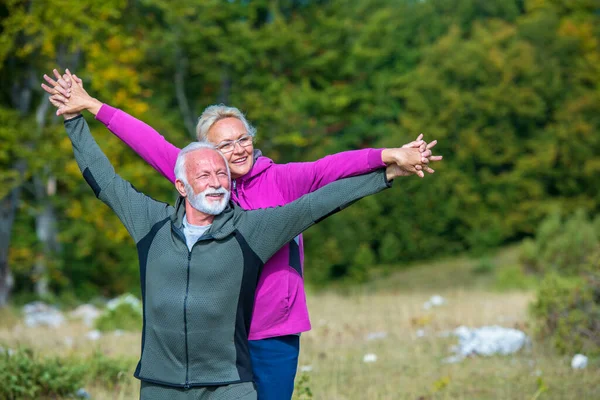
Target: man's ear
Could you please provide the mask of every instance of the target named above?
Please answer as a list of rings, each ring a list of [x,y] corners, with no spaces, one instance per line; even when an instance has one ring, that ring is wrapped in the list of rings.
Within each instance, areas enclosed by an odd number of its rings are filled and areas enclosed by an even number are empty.
[[[178,178],[175,182],[175,186],[177,190],[182,197],[187,197],[187,193],[186,191],[185,184],[180,180]]]

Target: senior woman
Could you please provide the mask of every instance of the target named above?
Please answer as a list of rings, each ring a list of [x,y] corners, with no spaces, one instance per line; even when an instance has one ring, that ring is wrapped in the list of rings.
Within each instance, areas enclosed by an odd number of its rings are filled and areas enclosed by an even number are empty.
[[[426,144],[420,135],[417,140],[400,148],[384,149],[368,149],[344,152],[328,156],[315,162],[277,164],[254,149],[255,129],[237,108],[214,104],[204,110],[197,125],[197,140],[211,142],[225,155],[231,171],[232,185],[231,199],[245,209],[252,209],[282,206],[335,180],[367,173],[390,164],[397,164],[406,176],[414,174],[423,177],[423,171],[434,173],[428,166],[429,161],[440,161],[442,156],[432,156],[431,149],[437,142]],[[259,400],[291,400],[298,359],[300,334],[311,329],[303,283],[304,259],[302,236],[298,236],[274,255],[264,266],[258,283],[252,320],[248,335],[254,376]],[[170,143],[153,128],[122,111],[92,98],[80,85],[70,85],[72,80],[82,83],[80,79],[68,71],[62,76],[54,69],[55,80],[45,75],[45,79],[52,87],[42,85],[54,101],[63,103],[57,114],[79,112],[86,109],[166,178],[175,182],[174,167],[180,149]]]

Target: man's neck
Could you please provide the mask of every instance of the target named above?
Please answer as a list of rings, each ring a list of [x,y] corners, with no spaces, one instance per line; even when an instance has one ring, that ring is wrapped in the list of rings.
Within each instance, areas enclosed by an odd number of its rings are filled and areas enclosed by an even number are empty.
[[[192,225],[203,226],[212,224],[215,217],[214,215],[208,214],[201,212],[194,208],[186,200],[186,213],[185,218],[187,218],[187,222]]]

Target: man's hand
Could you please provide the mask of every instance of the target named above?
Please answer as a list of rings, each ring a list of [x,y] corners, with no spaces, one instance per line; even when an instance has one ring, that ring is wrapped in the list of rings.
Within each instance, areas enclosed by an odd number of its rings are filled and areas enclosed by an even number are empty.
[[[79,115],[81,114],[79,113],[69,113],[65,112],[59,113],[59,112],[64,106],[65,105],[51,96],[50,95],[49,100],[53,106],[54,105],[57,109],[56,115],[62,115],[65,120],[68,120],[74,118]]]
[[[420,134],[415,141],[406,144],[399,148],[384,149],[382,153],[382,161],[387,165],[397,165],[400,169],[394,169],[395,176],[407,176],[415,174],[422,178],[424,177],[424,171],[431,174],[435,172],[429,165],[430,161],[439,161],[444,157],[440,156],[433,156],[431,150],[437,143],[436,139],[430,143],[426,143],[423,139],[423,134]],[[419,155],[414,152],[418,149]]]
[[[384,149],[382,153],[382,160],[388,167],[393,166],[398,167],[397,176],[407,176],[415,174],[422,178],[424,174],[422,170],[423,157],[420,148],[391,148],[389,149]]]
[[[53,104],[58,103],[63,105],[57,110],[57,115],[61,115],[65,113],[72,114],[80,113],[83,110],[88,110],[95,116],[103,104],[97,100],[93,98],[87,93],[83,87],[83,82],[76,75],[72,75],[67,68],[65,75],[61,75],[55,68],[53,72],[57,80],[55,80],[44,74],[44,78],[52,87],[42,84],[42,88],[51,95],[50,99]]]

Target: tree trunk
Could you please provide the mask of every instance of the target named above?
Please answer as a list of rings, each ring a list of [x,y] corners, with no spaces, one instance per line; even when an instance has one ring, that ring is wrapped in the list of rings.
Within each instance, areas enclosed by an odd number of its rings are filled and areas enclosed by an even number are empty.
[[[231,75],[228,67],[223,67],[221,74],[221,84],[218,99],[218,103],[228,105],[231,88],[232,81],[231,80]]]
[[[178,62],[174,78],[175,82],[176,96],[180,111],[183,117],[185,126],[192,138],[196,138],[196,128],[195,130],[196,119],[193,112],[190,107],[185,90],[185,78],[187,71],[188,61],[187,57],[179,47],[176,52]]]
[[[12,227],[15,219],[18,203],[20,198],[21,186],[19,185],[9,192],[9,193],[4,199],[0,200],[0,308],[6,306],[14,283],[10,270],[8,260]],[[25,162],[20,161],[15,165],[15,169],[19,172],[21,179],[26,167]]]

